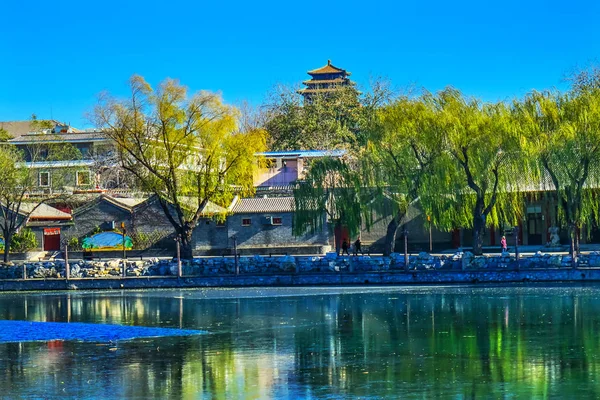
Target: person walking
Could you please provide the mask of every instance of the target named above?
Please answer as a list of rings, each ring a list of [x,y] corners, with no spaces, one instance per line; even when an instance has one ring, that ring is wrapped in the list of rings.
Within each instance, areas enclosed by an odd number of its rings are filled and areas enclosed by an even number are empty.
[[[502,253],[504,253],[508,251],[507,246],[506,236],[502,236],[501,243]]]
[[[357,256],[359,251],[362,254],[360,255],[364,255],[364,254],[361,248],[361,243],[360,238],[356,238],[358,239],[354,242],[354,247],[353,252],[354,256]]]
[[[349,257],[349,249],[348,240],[346,239],[344,239],[342,245],[342,254],[343,256],[345,252]]]

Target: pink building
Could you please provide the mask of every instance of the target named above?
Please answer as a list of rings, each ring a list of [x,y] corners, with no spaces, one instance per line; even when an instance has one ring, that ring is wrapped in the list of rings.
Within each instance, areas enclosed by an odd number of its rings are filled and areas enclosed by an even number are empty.
[[[278,187],[291,185],[296,181],[303,178],[311,162],[316,159],[326,157],[340,157],[346,153],[342,150],[334,150],[330,151],[318,150],[305,150],[301,151],[285,151],[257,153],[257,156],[261,157],[263,161],[255,174],[254,183],[255,187]]]

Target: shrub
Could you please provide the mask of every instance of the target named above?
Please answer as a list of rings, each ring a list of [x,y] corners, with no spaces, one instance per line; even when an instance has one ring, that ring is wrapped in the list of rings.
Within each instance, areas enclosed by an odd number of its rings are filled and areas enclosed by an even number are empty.
[[[33,249],[37,247],[37,242],[36,237],[34,233],[31,229],[26,228],[15,234],[12,239],[11,246],[11,252],[24,252]]]
[[[168,236],[172,232],[165,230],[155,230],[152,232],[144,232],[138,231],[134,232],[131,236],[133,243],[133,248],[139,250],[144,250],[152,247],[158,242]]]
[[[72,250],[78,249],[79,247],[79,241],[77,237],[71,237],[68,241],[67,243],[69,248]]]

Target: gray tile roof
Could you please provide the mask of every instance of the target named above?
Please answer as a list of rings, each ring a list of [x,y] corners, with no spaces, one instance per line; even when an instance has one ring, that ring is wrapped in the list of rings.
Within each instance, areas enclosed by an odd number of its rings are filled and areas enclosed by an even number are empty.
[[[72,218],[71,215],[55,208],[44,203],[38,205],[37,203],[22,203],[20,209],[22,214],[26,215],[29,214],[30,219],[44,219],[65,220],[69,220]]]
[[[76,133],[48,134],[24,134],[13,138],[8,142],[15,144],[21,144],[41,142],[78,142],[101,141],[109,140],[103,132],[78,132]]]
[[[33,130],[32,123],[29,119],[24,121],[0,121],[0,128],[6,130],[11,136],[16,137],[23,135],[25,135],[29,132]],[[54,120],[50,120],[48,121],[54,125],[62,125],[62,123],[58,121]]]
[[[294,197],[270,197],[268,198],[244,198],[237,201],[233,208],[233,213],[264,213],[287,212],[294,212]]]

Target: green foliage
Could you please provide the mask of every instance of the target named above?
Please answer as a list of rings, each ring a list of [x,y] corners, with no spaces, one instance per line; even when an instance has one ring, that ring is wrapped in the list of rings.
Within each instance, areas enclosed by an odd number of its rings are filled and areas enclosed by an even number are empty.
[[[24,252],[33,249],[37,248],[37,242],[36,237],[33,231],[27,228],[26,228],[13,235],[10,247],[11,252]]]
[[[0,128],[0,142],[6,142],[14,138],[13,136],[8,133],[8,131],[2,128]]]
[[[423,101],[433,114],[435,129],[441,137],[442,151],[439,163],[442,168],[436,171],[435,186],[430,186],[423,198],[423,204],[435,225],[448,229],[458,226],[473,228],[474,250],[476,254],[481,253],[484,228],[491,225],[499,226],[503,222],[499,218],[514,220],[521,211],[522,204],[519,200],[519,188],[527,179],[530,168],[522,150],[523,138],[514,117],[514,110],[505,103],[483,103],[475,99],[465,97],[457,90],[449,88],[435,94],[426,94]],[[497,208],[500,204],[502,212]]]
[[[366,199],[362,198],[361,183],[359,176],[344,159],[327,157],[313,162],[309,171],[305,177],[294,190],[295,207],[294,220],[294,230],[296,234],[301,234],[309,230],[313,231],[323,229],[326,215],[329,222],[348,227],[350,235],[355,235],[360,228],[362,222],[368,215],[365,207]]]
[[[91,235],[94,235],[102,232],[102,228],[101,230],[100,226],[95,226],[91,233]]]
[[[130,81],[131,97],[125,100],[117,100],[105,95],[95,110],[96,123],[117,145],[122,166],[134,176],[144,190],[156,194],[167,217],[182,239],[184,258],[191,258],[191,233],[198,222],[206,205],[210,201],[222,206],[228,205],[235,194],[248,195],[254,193],[253,177],[256,164],[253,153],[263,151],[266,145],[266,133],[260,129],[239,130],[237,126],[238,111],[232,107],[225,105],[219,95],[204,91],[188,97],[187,88],[168,78],[154,90],[141,76],[133,76]]]
[[[79,248],[79,239],[76,237],[71,237],[67,242],[69,249],[74,250]]]
[[[35,132],[40,131],[43,129],[50,129],[54,128],[54,122],[50,120],[42,120],[38,119],[36,114],[35,113],[31,115],[30,120],[30,124],[31,130]]]
[[[530,93],[519,106],[519,114],[522,128],[532,144],[531,149],[539,163],[539,175],[542,181],[548,180],[547,188],[553,188],[559,201],[558,216],[562,225],[568,227],[572,240],[572,251],[577,247],[578,232],[584,224],[589,229],[593,222],[599,221],[600,156],[600,70],[594,68],[580,72],[572,77],[573,87],[568,93],[562,93],[554,91]]]
[[[9,243],[9,248],[14,235],[26,222],[30,214],[37,209],[39,205],[51,199],[57,198],[62,190],[64,182],[62,174],[54,174],[50,180],[48,192],[34,197],[29,194],[38,190],[38,169],[26,167],[24,154],[11,144],[5,144],[0,147],[0,230],[2,235]],[[34,157],[37,153],[31,153],[33,163],[40,160]],[[9,254],[5,250],[4,261],[8,261]]]
[[[287,150],[320,149],[327,150],[344,148],[349,149],[356,148],[365,144],[365,132],[369,130],[374,118],[376,109],[389,101],[394,95],[385,81],[376,81],[368,92],[362,96],[354,87],[342,87],[337,90],[313,96],[311,101],[303,104],[300,96],[291,88],[279,87],[277,91],[271,94],[269,101],[262,107],[266,117],[265,127],[270,137],[269,147],[273,150]]]
[[[171,231],[163,230],[155,230],[151,232],[146,232],[136,231],[131,235],[133,243],[134,249],[143,250],[154,247],[154,245],[168,236],[173,233]]]
[[[367,181],[370,187],[378,187],[383,196],[397,206],[393,212],[404,213],[410,204],[418,200],[422,193],[428,193],[440,185],[436,180],[436,168],[440,168],[439,160],[442,148],[442,134],[435,114],[422,99],[412,99],[408,97],[401,97],[391,104],[378,110],[379,127],[370,131],[367,150],[363,155],[362,169],[370,173]],[[384,204],[389,203],[384,199],[375,203]]]
[[[360,117],[360,105],[357,91],[352,88],[342,88],[333,92],[315,96],[310,103],[302,104],[300,95],[288,88],[280,88],[279,92],[272,96],[270,104],[265,106],[268,118],[265,126],[270,136],[270,148],[279,150],[320,149],[331,149],[343,147],[353,142]]]

